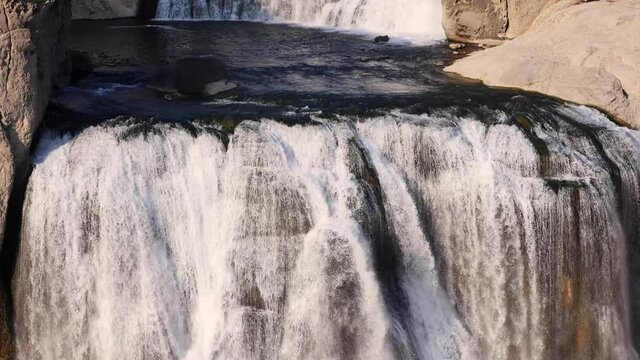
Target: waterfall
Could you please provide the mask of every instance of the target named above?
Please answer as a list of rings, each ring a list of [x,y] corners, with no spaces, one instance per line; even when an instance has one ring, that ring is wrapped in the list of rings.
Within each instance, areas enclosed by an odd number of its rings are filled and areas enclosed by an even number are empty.
[[[441,24],[441,0],[435,0],[159,0],[156,18],[168,20],[186,20],[190,19],[207,20],[254,20],[267,21],[274,20],[314,26],[333,27],[362,30],[427,40],[444,39],[444,34]]]
[[[582,107],[562,106],[531,119],[532,115],[509,116],[499,111],[463,115],[451,110],[416,116],[395,111],[373,119],[316,120],[314,124],[290,126],[271,120],[243,121],[230,134],[213,125],[146,124],[125,120],[88,128],[75,135],[46,134],[37,151],[25,204],[22,239],[13,287],[18,359],[584,359],[632,359],[627,288],[626,245],[638,223],[640,137],[636,132],[614,126],[598,112]]]

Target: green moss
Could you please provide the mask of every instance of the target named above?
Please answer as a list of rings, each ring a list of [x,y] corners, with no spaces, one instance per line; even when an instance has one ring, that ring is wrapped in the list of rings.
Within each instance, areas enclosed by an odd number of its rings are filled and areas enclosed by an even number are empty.
[[[524,115],[518,114],[513,117],[515,123],[525,135],[534,147],[540,159],[540,175],[544,177],[548,176],[550,171],[550,152],[546,143],[542,139],[538,137],[535,131],[535,127],[532,121]]]

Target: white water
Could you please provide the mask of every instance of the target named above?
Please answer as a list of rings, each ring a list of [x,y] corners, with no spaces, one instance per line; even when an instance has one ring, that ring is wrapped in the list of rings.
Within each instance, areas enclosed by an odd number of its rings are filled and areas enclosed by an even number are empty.
[[[154,125],[151,132],[139,133],[132,124],[91,128],[72,138],[44,140],[28,189],[21,248],[14,285],[18,359],[500,359],[595,358],[630,359],[626,296],[625,242],[611,178],[593,143],[583,136],[540,131],[552,154],[544,180],[539,174],[544,163],[519,127],[503,124],[507,117],[495,112],[496,125],[488,126],[472,118],[394,114],[362,122],[290,127],[272,121],[244,122],[237,127],[226,148],[217,136],[200,128],[198,136],[168,125]],[[615,158],[628,159],[624,151],[618,152],[606,141],[616,141],[638,151],[638,134],[610,126],[601,140]],[[624,168],[628,196],[637,198],[638,173],[633,166]],[[606,126],[606,120],[596,113],[568,107],[570,115]],[[565,185],[556,190],[546,183],[550,178],[584,182],[584,186]],[[576,354],[563,351],[576,341],[585,341]]]
[[[187,20],[238,20],[285,21],[305,25],[360,30],[409,38],[419,40],[437,40],[444,39],[444,33],[441,24],[441,0],[339,0],[335,1],[323,0],[159,0],[156,19]]]

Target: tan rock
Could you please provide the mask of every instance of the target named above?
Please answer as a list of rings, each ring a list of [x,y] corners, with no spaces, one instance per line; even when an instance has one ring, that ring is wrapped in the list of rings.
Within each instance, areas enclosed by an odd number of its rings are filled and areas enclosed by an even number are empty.
[[[69,17],[68,1],[54,0],[0,0],[0,248],[3,243],[9,198],[14,190],[24,185],[29,169],[29,149],[34,135],[40,123],[52,89],[64,83],[66,70],[66,51],[63,45],[63,36]],[[5,283],[0,285],[0,359],[12,358],[13,345],[9,337],[6,296],[2,293]]]
[[[489,86],[513,87],[539,92],[571,101],[596,107],[607,112],[619,120],[635,128],[640,128],[640,36],[640,3],[636,0],[618,0],[614,2],[600,1],[574,5],[572,0],[564,0],[545,11],[525,34],[500,46],[475,53],[449,66],[445,70],[467,77],[481,80]]]
[[[488,42],[517,37],[526,31],[540,13],[549,6],[557,2],[559,0],[442,0],[443,10],[443,27],[449,40],[474,43],[483,42]]]
[[[499,35],[505,33],[508,25],[507,10],[507,0],[442,0],[443,24],[443,28],[448,39],[460,42],[468,42],[485,41],[488,39],[498,39]]]
[[[509,24],[506,33],[506,37],[512,39],[526,32],[538,16],[546,9],[550,6],[558,2],[558,0],[508,0],[507,9]]]

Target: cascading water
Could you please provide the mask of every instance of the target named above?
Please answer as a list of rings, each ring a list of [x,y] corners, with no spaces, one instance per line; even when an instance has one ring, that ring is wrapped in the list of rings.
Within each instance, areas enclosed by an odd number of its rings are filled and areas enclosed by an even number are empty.
[[[423,115],[393,113],[377,118],[288,126],[270,120],[241,122],[230,135],[209,126],[119,123],[89,128],[74,137],[49,135],[41,143],[27,193],[21,246],[14,289],[18,359],[632,359],[626,286],[625,240],[637,225],[637,208],[620,204],[638,204],[640,135],[610,124],[594,110],[566,106],[542,114],[537,122],[495,111],[483,116],[454,116],[454,111]]]
[[[193,19],[206,20],[279,20],[314,26],[325,26],[385,33],[422,40],[437,40],[445,38],[441,23],[441,0],[268,0],[159,0],[156,19],[184,20]]]

